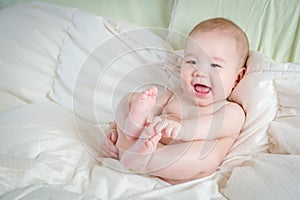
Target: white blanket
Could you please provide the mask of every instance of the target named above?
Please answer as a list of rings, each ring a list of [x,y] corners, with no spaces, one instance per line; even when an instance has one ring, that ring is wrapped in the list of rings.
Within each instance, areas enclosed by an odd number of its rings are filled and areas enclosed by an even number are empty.
[[[300,64],[286,63],[278,64],[257,52],[251,52],[246,76],[233,93],[232,99],[241,103],[247,113],[247,119],[241,134],[217,172],[208,177],[177,185],[171,185],[159,179],[127,171],[117,160],[100,158],[100,146],[107,123],[113,119],[115,105],[123,94],[154,84],[163,88],[175,85],[179,52],[173,50],[171,46],[151,30],[142,28],[130,23],[100,17],[75,8],[67,8],[45,3],[27,3],[0,10],[0,24],[3,31],[0,32],[1,51],[0,56],[0,109],[0,199],[297,199],[300,195],[300,149],[299,145],[300,113]]]

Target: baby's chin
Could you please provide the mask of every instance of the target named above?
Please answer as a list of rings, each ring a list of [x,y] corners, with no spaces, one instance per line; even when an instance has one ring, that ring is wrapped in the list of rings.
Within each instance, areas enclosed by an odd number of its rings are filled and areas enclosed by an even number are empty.
[[[199,98],[195,97],[197,98],[191,98],[192,103],[200,107],[204,107],[213,106],[214,104],[218,104],[218,106],[221,102],[221,104],[226,102],[228,101],[227,98],[221,97],[223,98],[216,98],[212,99],[211,97],[209,98]]]
[[[193,104],[195,104],[197,106],[202,107],[206,107],[212,105],[213,101],[212,103],[211,99],[206,99],[192,98],[191,100]]]

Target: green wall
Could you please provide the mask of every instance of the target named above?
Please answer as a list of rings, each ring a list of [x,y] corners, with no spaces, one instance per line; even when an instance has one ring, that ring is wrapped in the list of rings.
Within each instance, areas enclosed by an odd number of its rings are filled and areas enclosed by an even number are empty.
[[[37,1],[54,3],[60,5],[72,7],[77,7],[94,13],[101,16],[106,16],[123,19],[137,24],[142,25],[156,27],[168,27],[173,6],[174,0],[39,0]],[[0,9],[10,6],[17,3],[24,2],[28,2],[33,0],[0,0]],[[131,11],[134,10],[134,12]]]

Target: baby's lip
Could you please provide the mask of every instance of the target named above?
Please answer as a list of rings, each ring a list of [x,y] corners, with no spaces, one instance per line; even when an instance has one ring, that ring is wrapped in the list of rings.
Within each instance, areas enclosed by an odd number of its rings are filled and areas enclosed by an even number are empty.
[[[204,95],[208,94],[211,90],[212,89],[208,86],[203,84],[195,84],[194,87],[195,92],[200,95]]]

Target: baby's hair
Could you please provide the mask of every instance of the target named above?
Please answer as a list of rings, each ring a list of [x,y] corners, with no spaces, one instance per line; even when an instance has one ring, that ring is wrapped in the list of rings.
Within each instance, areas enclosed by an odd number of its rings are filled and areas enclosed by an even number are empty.
[[[249,51],[249,44],[247,36],[243,30],[240,27],[230,20],[223,18],[212,18],[201,22],[195,26],[192,30],[189,35],[190,35],[195,32],[199,31],[203,31],[205,32],[217,30],[218,31],[222,31],[232,36],[233,36],[236,41],[237,47],[237,49],[241,56],[241,62],[242,62],[241,66],[246,66],[246,62],[248,57]]]

